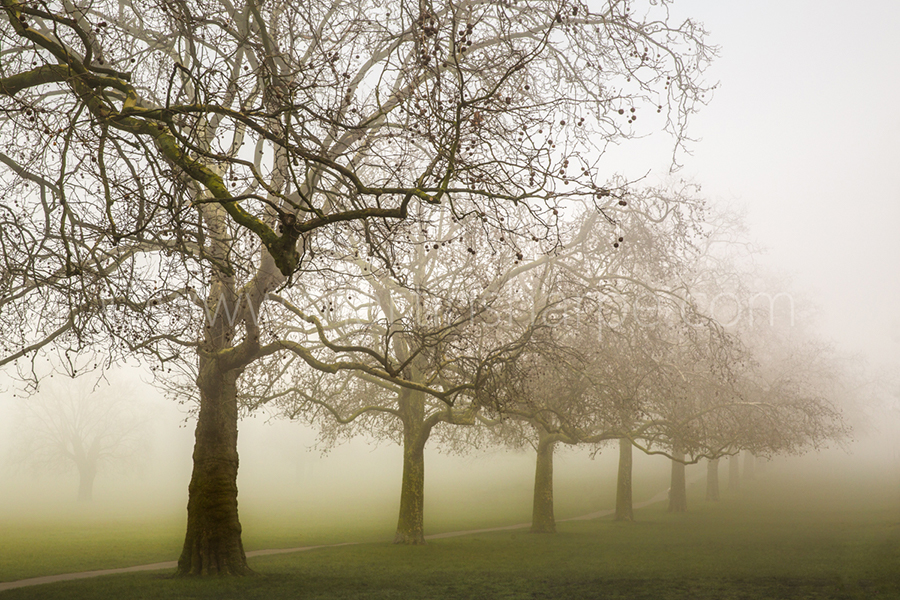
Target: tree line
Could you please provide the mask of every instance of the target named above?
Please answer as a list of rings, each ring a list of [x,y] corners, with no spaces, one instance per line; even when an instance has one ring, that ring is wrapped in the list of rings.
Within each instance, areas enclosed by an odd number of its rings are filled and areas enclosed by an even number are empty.
[[[623,481],[628,481],[630,448],[667,455],[678,464],[750,450],[761,454],[801,450],[841,435],[845,428],[820,375],[824,354],[757,320],[721,321],[700,297],[746,297],[738,263],[714,248],[723,227],[687,189],[651,188],[639,182],[646,165],[635,165],[632,174],[605,172],[606,149],[647,133],[668,134],[676,158],[687,140],[687,123],[712,90],[703,73],[715,52],[697,21],[674,21],[664,3],[611,0],[596,7],[566,0],[520,0],[496,3],[389,0],[236,3],[217,1],[58,2],[2,0],[0,79],[0,315],[0,363],[37,386],[36,363],[48,355],[70,376],[138,357],[179,400],[196,403],[197,423],[185,542],[177,570],[182,575],[248,574],[237,509],[238,425],[241,414],[267,406],[289,417],[322,424],[329,436],[359,430],[401,441],[405,459],[397,542],[423,541],[424,446],[435,433],[453,443],[498,443],[536,448],[535,530],[552,530],[552,454],[556,444],[621,443]]]

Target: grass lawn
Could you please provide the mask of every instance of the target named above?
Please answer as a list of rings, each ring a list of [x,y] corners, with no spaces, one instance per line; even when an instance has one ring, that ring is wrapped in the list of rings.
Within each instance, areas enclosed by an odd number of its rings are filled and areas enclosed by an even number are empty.
[[[49,575],[122,567],[177,560],[184,539],[185,517],[181,512],[168,516],[157,515],[143,519],[125,515],[110,518],[99,511],[90,511],[82,514],[69,514],[64,517],[0,522],[0,582]],[[242,516],[244,547],[249,550],[338,543],[350,541],[381,541],[390,539],[392,520],[366,522],[359,517],[340,519],[329,516],[322,520],[304,519],[302,514],[291,514],[280,510],[264,514],[253,510]]]
[[[6,520],[0,523],[0,582],[53,574],[122,567],[173,560],[180,547],[184,519],[155,518],[149,520],[133,519],[106,519],[99,515],[86,515],[76,518],[48,518],[37,521],[26,519],[16,521]]]
[[[252,558],[250,564],[260,575],[244,579],[192,580],[174,579],[164,573],[142,573],[52,584],[1,592],[2,599],[173,598],[322,598],[624,598],[712,600],[764,598],[900,598],[900,504],[896,488],[873,481],[843,477],[837,490],[830,481],[769,472],[763,480],[747,487],[741,495],[726,495],[718,505],[702,501],[702,482],[692,487],[690,513],[670,516],[661,504],[638,511],[636,523],[616,523],[607,519],[561,523],[557,535],[532,535],[525,532],[498,532],[432,541],[426,547],[401,547],[379,542],[293,554]],[[135,537],[127,544],[158,544],[159,560],[173,560],[173,553],[163,547],[163,528],[126,532],[122,535]],[[85,550],[115,536],[101,529],[93,535],[84,530]]]
[[[128,509],[101,500],[90,506],[61,506],[56,511],[42,506],[41,518],[20,515],[5,516],[0,511],[0,582],[50,575],[121,567],[176,560],[180,554],[186,518],[184,507],[177,505],[169,512]],[[351,542],[392,541],[397,517],[397,494],[367,496],[352,502],[345,498],[322,499],[313,504],[302,501],[289,503],[248,495],[250,500],[240,499],[240,510],[244,546],[247,551]],[[532,483],[526,479],[497,489],[488,487],[453,489],[449,486],[432,486],[426,500],[426,534],[494,527],[529,522],[531,515]],[[597,477],[559,478],[557,485],[557,518],[577,516],[613,506],[615,501],[615,472],[609,472]],[[667,485],[666,478],[655,474],[635,481],[635,499],[640,500],[651,496]]]

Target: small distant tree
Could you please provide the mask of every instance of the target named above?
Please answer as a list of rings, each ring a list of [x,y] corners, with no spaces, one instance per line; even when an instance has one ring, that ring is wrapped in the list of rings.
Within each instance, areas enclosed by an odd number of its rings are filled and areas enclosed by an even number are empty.
[[[707,477],[706,500],[708,501],[715,502],[719,500],[719,471],[718,473],[719,458],[708,460],[707,467]]]
[[[142,413],[127,390],[92,380],[68,378],[51,385],[43,384],[40,390],[19,402],[19,417],[10,458],[13,463],[30,467],[36,471],[63,472],[77,470],[79,481],[77,500],[81,502],[92,501],[95,479],[99,472],[109,469],[129,469],[139,465],[149,446],[147,415]]]

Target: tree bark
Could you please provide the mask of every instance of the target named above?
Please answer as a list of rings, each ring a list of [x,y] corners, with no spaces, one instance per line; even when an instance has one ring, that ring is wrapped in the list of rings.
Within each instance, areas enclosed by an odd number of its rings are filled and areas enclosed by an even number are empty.
[[[729,457],[728,464],[728,487],[729,491],[736,492],[740,490],[740,472],[739,455],[733,455]]]
[[[685,468],[685,464],[679,461],[684,460],[685,456],[683,452],[675,451],[672,456],[678,459],[678,460],[672,460],[671,473],[671,480],[669,494],[668,512],[686,512],[687,508],[686,493]]]
[[[743,454],[743,479],[747,481],[752,481],[755,477],[755,458],[749,450],[745,450]]]
[[[78,464],[79,483],[78,498],[78,502],[90,502],[92,499],[92,494],[93,486],[97,472],[97,467],[96,463],[91,463],[87,464]]]
[[[707,466],[707,477],[706,500],[709,501],[715,502],[719,500],[719,474],[718,469],[719,463],[719,459],[717,458],[708,461]]]
[[[245,367],[252,362],[259,347],[259,325],[257,318],[267,293],[283,280],[271,254],[263,250],[258,269],[253,279],[238,292],[233,273],[227,268],[214,270],[210,275],[209,290],[205,300],[206,318],[200,344],[197,383],[200,395],[200,408],[196,427],[192,477],[189,486],[187,529],[182,553],[178,561],[177,574],[184,576],[228,575],[241,576],[254,573],[248,566],[241,538],[242,530],[238,515],[237,480],[239,463],[237,447],[238,423],[237,383]],[[209,256],[224,267],[231,265],[233,250],[228,217],[222,205],[200,203],[199,210],[208,231]],[[243,328],[243,341],[236,344],[239,328]],[[277,174],[272,186],[281,189]]]
[[[425,544],[424,531],[424,494],[425,470],[424,449],[430,430],[425,425],[425,410],[424,399],[421,393],[403,390],[399,402],[400,410],[404,428],[403,441],[403,466],[398,524],[394,540],[394,544],[419,545]]]
[[[399,517],[394,544],[420,545],[425,543],[424,534],[424,476],[425,472],[424,449],[424,440],[418,439],[422,436],[408,436],[404,434],[404,456]]]
[[[619,438],[619,457],[615,516],[615,520],[620,521],[634,521],[633,508],[632,477],[633,469],[633,448],[631,440],[626,438]]]
[[[201,357],[198,383],[200,394],[200,408],[196,429],[193,456],[193,470],[189,490],[187,531],[182,554],[178,562],[177,573],[181,575],[247,575],[253,573],[247,564],[241,538],[241,526],[238,518],[237,501],[237,480],[238,465],[237,440],[237,381],[241,370],[221,371],[215,359]]]
[[[539,438],[537,453],[533,502],[533,512],[531,533],[556,533],[553,499],[553,454],[556,441],[543,433]]]

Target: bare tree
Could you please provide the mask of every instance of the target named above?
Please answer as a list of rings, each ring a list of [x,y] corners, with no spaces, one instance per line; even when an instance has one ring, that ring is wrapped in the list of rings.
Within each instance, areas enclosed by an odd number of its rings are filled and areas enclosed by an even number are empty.
[[[502,381],[504,390],[496,392],[502,397],[506,409],[490,421],[485,421],[491,428],[491,433],[507,446],[514,448],[532,448],[535,452],[535,473],[533,491],[531,533],[556,533],[553,468],[555,451],[560,444],[574,445],[586,442],[598,443],[614,438],[615,434],[588,427],[594,422],[584,409],[588,406],[585,396],[590,384],[584,372],[590,368],[583,353],[562,345],[551,335],[542,335],[538,342],[539,351],[532,351],[509,366]]]

